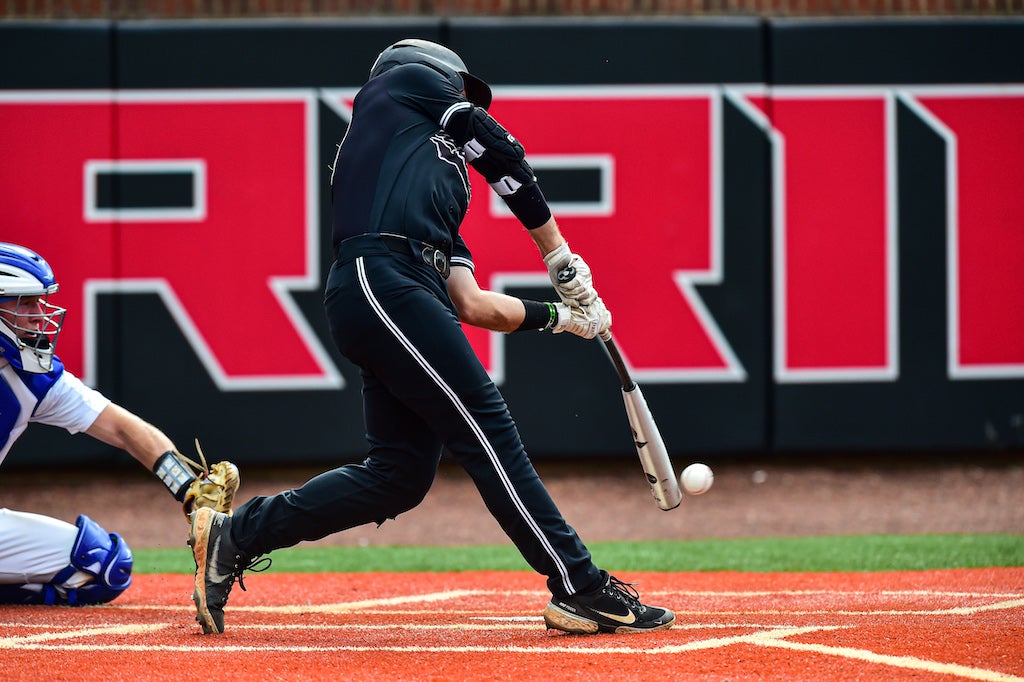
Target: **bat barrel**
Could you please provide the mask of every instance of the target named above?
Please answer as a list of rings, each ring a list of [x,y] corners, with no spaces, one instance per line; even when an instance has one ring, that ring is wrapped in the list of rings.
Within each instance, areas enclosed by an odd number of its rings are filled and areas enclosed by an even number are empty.
[[[632,429],[636,451],[654,498],[660,508],[667,511],[678,507],[682,500],[682,493],[660,432],[639,386],[635,384],[632,390],[623,389],[623,398],[628,420]]]

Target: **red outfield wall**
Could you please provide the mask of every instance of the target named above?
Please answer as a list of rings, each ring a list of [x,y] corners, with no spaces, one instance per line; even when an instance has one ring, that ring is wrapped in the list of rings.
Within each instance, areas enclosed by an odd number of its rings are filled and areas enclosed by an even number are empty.
[[[1024,201],[1017,190],[1024,176],[1024,22],[665,20],[624,22],[471,20],[404,22],[359,21],[280,24],[8,24],[0,27],[0,200],[5,208],[3,238],[32,245],[53,263],[62,283],[59,302],[71,309],[58,351],[69,368],[187,443],[194,436],[242,461],[361,459],[363,450],[357,371],[333,352],[320,305],[322,283],[330,264],[328,201],[329,166],[350,114],[351,99],[380,47],[409,34],[450,43],[496,90],[493,113],[522,139],[570,242],[593,266],[600,291],[614,314],[616,335],[673,451],[712,455],[720,452],[1004,448],[1024,445],[1024,316],[1012,313],[1024,295]],[[541,334],[496,335],[470,331],[479,355],[505,393],[532,455],[633,455],[616,382],[599,344]],[[542,266],[516,223],[475,177],[476,198],[464,231],[483,283],[521,296],[551,297]],[[12,454],[11,463],[101,454],[98,445],[36,428]],[[554,365],[566,392],[553,399],[548,368]],[[547,46],[522,55],[522,43]]]

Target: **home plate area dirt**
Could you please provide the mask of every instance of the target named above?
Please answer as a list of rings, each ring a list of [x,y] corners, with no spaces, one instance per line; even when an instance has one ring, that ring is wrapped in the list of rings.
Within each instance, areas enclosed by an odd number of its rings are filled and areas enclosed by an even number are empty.
[[[620,576],[636,585],[647,602],[667,605],[678,614],[673,629],[644,635],[571,635],[546,631],[539,615],[548,598],[541,578],[530,572],[505,572],[322,574],[248,574],[245,592],[236,585],[226,611],[227,631],[222,635],[202,635],[191,604],[190,575],[137,575],[133,587],[114,603],[99,607],[0,607],[0,680],[196,680],[200,681],[299,680],[731,680],[1020,680],[1024,680],[1024,567],[887,573],[641,573]]]

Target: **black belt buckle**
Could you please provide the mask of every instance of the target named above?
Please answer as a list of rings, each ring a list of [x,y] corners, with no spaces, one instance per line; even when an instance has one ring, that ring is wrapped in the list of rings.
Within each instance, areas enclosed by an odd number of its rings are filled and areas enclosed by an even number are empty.
[[[445,252],[428,245],[423,247],[421,254],[423,261],[432,267],[446,279],[450,271],[447,257]]]

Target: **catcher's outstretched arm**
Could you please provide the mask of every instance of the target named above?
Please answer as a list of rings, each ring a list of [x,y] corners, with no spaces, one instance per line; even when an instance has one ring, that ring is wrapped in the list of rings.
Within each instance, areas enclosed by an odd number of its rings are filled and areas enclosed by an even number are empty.
[[[114,403],[110,403],[102,411],[85,433],[113,447],[126,451],[135,459],[148,469],[153,470],[162,454],[176,449],[170,438],[157,428],[126,409]]]
[[[189,459],[179,452],[172,441],[160,430],[119,405],[110,402],[85,433],[109,445],[127,451],[132,457],[151,470],[182,505],[187,520],[194,508],[206,506],[230,515],[240,480],[237,468],[232,462],[220,462],[209,468],[197,440],[196,445],[202,464]]]

